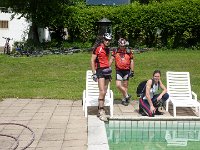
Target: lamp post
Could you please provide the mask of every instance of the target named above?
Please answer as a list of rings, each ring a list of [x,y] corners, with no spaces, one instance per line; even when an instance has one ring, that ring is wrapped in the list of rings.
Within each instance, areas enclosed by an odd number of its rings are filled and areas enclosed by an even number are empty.
[[[112,33],[112,28],[111,23],[112,23],[109,19],[105,18],[102,19],[97,22],[98,26],[98,36],[101,36],[105,33]]]
[[[96,22],[98,26],[98,28],[97,37],[93,46],[94,49],[100,42],[102,42],[103,37],[104,33],[108,33],[112,34],[112,32],[111,21],[109,19],[105,18],[102,19]]]

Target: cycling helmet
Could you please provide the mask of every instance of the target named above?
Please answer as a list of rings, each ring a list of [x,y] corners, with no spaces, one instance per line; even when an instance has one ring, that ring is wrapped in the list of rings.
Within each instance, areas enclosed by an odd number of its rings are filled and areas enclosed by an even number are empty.
[[[105,33],[103,36],[104,39],[111,40],[112,38],[111,34],[109,33]]]
[[[125,46],[130,44],[127,43],[129,42],[124,39],[125,38],[120,38],[118,41],[118,45],[121,46]]]
[[[128,46],[129,46],[129,42],[127,40],[125,45]]]

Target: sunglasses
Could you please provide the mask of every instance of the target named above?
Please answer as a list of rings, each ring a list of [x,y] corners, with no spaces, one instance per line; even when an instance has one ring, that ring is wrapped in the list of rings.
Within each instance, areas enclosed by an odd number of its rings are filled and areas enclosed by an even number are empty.
[[[110,42],[112,40],[106,39],[103,40]]]

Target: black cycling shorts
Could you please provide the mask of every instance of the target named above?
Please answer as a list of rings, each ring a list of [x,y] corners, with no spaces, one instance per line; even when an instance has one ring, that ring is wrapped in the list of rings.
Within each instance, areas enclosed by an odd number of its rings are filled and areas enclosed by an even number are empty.
[[[129,80],[129,76],[130,70],[116,70],[116,80],[125,81],[125,80]]]
[[[111,79],[111,75],[104,75],[102,71],[102,70],[106,68],[99,68],[96,70],[96,74],[98,79],[101,78],[109,79],[110,80]]]

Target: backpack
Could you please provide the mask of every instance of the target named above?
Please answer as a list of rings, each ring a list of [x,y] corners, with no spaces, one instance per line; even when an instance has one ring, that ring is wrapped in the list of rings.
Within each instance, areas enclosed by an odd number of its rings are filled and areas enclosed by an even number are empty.
[[[146,84],[148,80],[143,80],[145,81],[140,82],[138,86],[137,87],[137,92],[136,90],[137,97],[143,97],[146,91]],[[154,82],[153,78],[152,80],[152,83],[151,88],[153,88]],[[159,81],[158,84],[160,84]],[[159,89],[159,86],[158,87]]]

